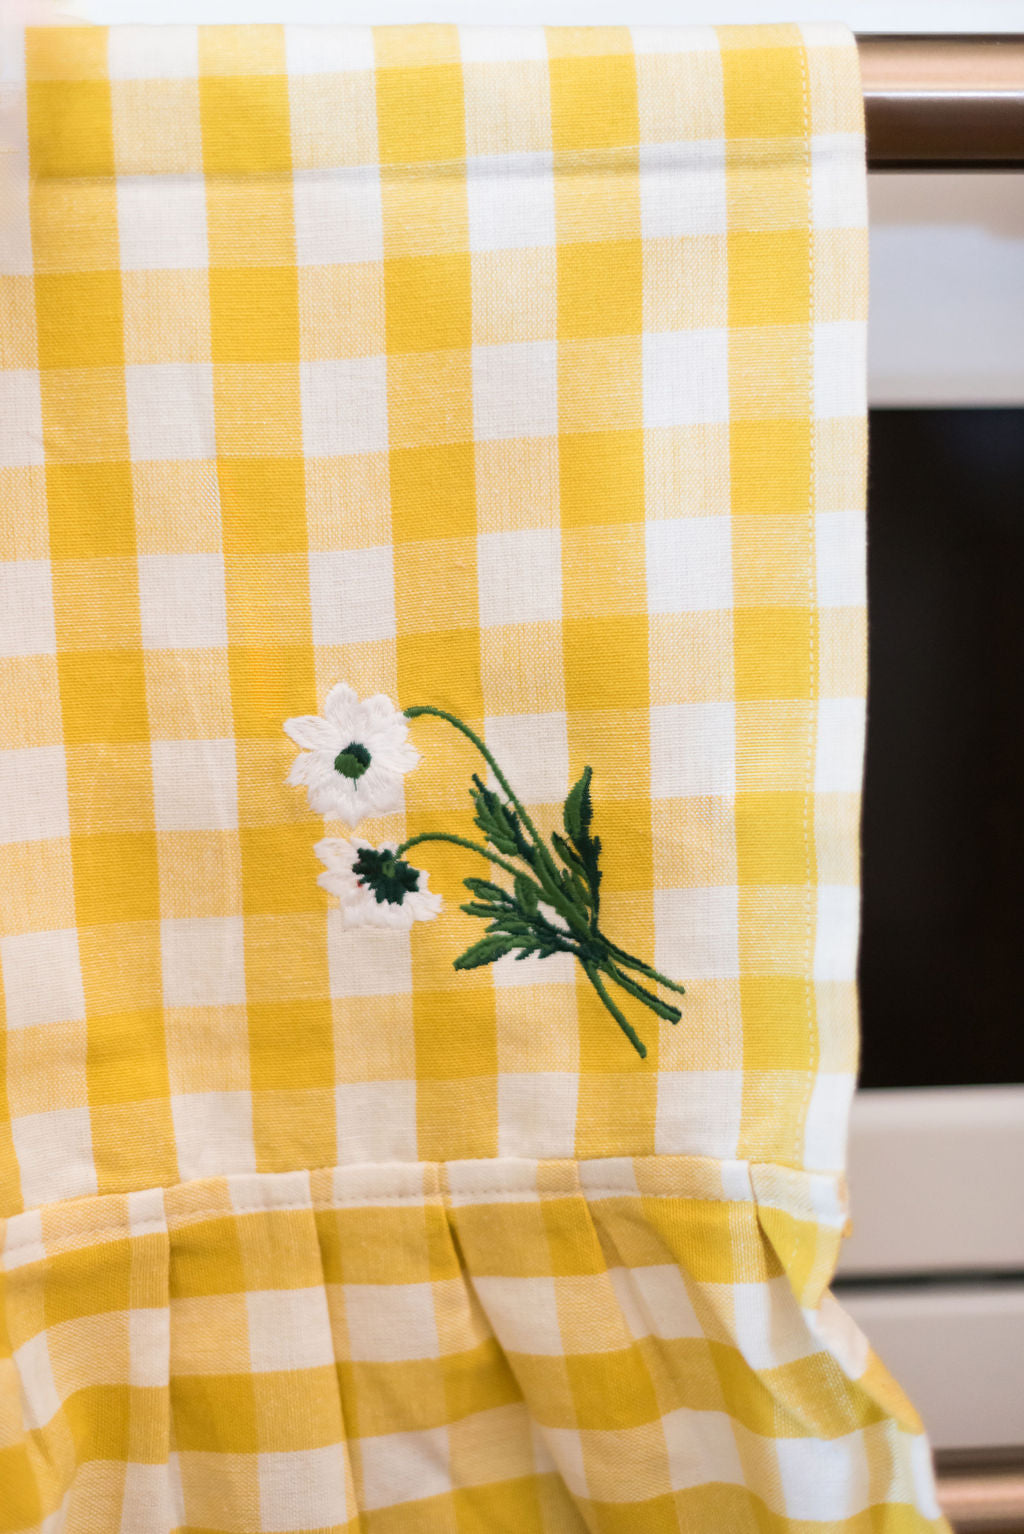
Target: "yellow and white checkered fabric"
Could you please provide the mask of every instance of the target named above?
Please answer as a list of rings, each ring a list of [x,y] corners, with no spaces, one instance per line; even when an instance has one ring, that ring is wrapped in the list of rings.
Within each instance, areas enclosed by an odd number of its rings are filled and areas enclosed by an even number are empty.
[[[6,116],[14,125],[0,252],[0,1534],[663,1534],[911,1534],[941,1528],[921,1423],[827,1291],[846,1217],[842,1168],[857,1049],[858,820],[864,717],[864,165],[856,50],[842,27],[470,30],[438,28],[55,28],[30,31],[2,56]],[[606,930],[687,986],[680,1025],[648,1022],[642,1061],[561,956],[456,973],[451,960],[481,929],[457,910],[466,860],[452,847],[422,849],[445,915],[413,932],[348,930],[315,880],[322,822],[284,781],[294,756],[282,722],[317,710],[334,682],[452,711],[484,735],[539,823],[549,829],[583,764],[592,765]],[[421,718],[403,812],[369,824],[372,841],[470,827],[468,745]]]

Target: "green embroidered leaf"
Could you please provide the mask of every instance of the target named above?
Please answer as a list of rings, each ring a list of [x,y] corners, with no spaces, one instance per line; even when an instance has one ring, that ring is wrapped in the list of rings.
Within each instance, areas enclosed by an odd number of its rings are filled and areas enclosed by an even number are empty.
[[[475,807],[475,819],[478,826],[488,837],[511,841],[512,837],[511,828],[508,824],[505,809],[497,794],[487,788],[478,776],[474,774],[473,781],[475,787],[469,791]]]
[[[470,789],[470,795],[475,811],[475,822],[488,837],[494,834],[504,836],[508,833],[500,815],[501,804],[496,794],[486,788],[479,778],[474,774],[473,781],[476,787]]]
[[[566,832],[573,843],[577,846],[588,837],[593,811],[590,787],[592,776],[592,769],[587,765],[581,776],[570,791],[564,804],[563,817]]]
[[[525,938],[532,943],[535,936],[534,929],[529,923],[516,918],[500,918],[491,924],[491,930],[503,932],[513,936]]]
[[[591,903],[591,892],[588,881],[588,869],[575,851],[558,833],[552,833],[552,842],[558,855],[566,866],[560,873],[561,887],[570,900],[575,902],[588,911]]]
[[[595,922],[599,905],[599,888],[602,876],[599,866],[601,839],[591,835],[590,829],[593,817],[593,807],[590,789],[592,769],[586,765],[581,776],[568,795],[563,810],[563,820],[566,832],[572,844],[572,852],[558,848],[557,832],[552,838],[563,859],[573,872],[580,871],[587,882]]]
[[[475,787],[469,791],[476,810],[475,822],[487,839],[498,851],[508,855],[518,855],[532,868],[536,858],[536,847],[525,837],[516,811],[502,801],[496,793],[486,787],[478,775],[474,774],[472,780]]]
[[[570,870],[583,871],[585,866],[578,854],[560,833],[552,831],[551,840],[560,858]]]
[[[513,905],[512,899],[508,892],[494,882],[474,877],[468,877],[463,880],[464,886],[481,900],[505,906]]]
[[[529,915],[536,913],[539,903],[539,890],[532,881],[519,874],[514,881],[514,888],[515,896],[522,910]]]
[[[471,969],[492,963],[521,946],[517,940],[509,936],[493,935],[482,939],[465,951],[454,960],[454,969]]]

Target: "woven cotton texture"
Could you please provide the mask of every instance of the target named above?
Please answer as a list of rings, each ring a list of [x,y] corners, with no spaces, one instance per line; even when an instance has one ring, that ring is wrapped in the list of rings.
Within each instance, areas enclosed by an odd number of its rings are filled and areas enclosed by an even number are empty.
[[[842,1162],[857,1056],[858,825],[864,726],[864,151],[856,51],[842,27],[482,30],[444,28],[61,28],[30,31],[2,62],[15,143],[0,248],[0,1045],[0,1534],[819,1534],[910,1534],[942,1528],[920,1421],[827,1290],[846,1220]],[[334,683],[452,712],[482,735],[545,833],[588,764],[604,870],[601,927],[687,989],[676,1026],[624,1001],[649,1050],[639,1058],[569,953],[456,972],[452,959],[482,934],[460,880],[489,870],[451,844],[416,848],[445,909],[411,931],[351,928],[317,881],[319,839],[349,834],[284,782],[296,758],[284,721],[318,713]],[[359,827],[374,846],[438,828],[472,837],[470,743],[426,716],[409,725],[420,762],[404,779],[404,809]]]

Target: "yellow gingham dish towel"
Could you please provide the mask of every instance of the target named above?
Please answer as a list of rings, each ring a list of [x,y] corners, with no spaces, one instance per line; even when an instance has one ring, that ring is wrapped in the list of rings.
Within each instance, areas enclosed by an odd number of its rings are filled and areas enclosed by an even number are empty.
[[[842,1160],[857,1051],[858,818],[864,712],[864,163],[856,50],[841,27],[685,29],[38,29],[7,53],[4,86],[15,132],[0,276],[0,946],[4,1011],[0,1063],[0,1532],[110,1534],[916,1534],[940,1523],[921,1423],[827,1290],[846,1218]]]

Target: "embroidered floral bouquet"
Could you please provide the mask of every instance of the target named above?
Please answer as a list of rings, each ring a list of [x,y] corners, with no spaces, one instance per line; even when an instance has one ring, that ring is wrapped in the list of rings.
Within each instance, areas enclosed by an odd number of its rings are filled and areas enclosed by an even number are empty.
[[[599,928],[601,841],[592,832],[591,768],[586,766],[563,805],[563,829],[545,842],[484,741],[455,715],[431,706],[413,706],[401,712],[382,694],[362,700],[345,684],[337,684],[328,695],[322,716],[302,716],[285,721],[284,730],[300,749],[287,782],[306,787],[311,809],[355,827],[364,817],[392,812],[402,806],[402,779],[420,760],[408,737],[408,720],[428,715],[449,723],[472,743],[492,772],[497,792],[474,773],[470,792],[481,842],[439,831],[423,832],[399,844],[376,848],[359,839],[323,838],[315,848],[326,869],[317,882],[339,899],[344,925],[410,928],[415,921],[432,919],[441,911],[441,896],[428,890],[428,874],[407,861],[404,855],[419,843],[449,842],[469,850],[510,876],[511,885],[471,876],[463,881],[472,898],[461,909],[487,923],[484,936],[454,960],[456,970],[472,969],[514,954],[516,960],[568,952],[576,958],[602,1002],[641,1057],[647,1049],[609,990],[609,983],[673,1024],[680,1020],[680,1009],[662,999],[650,986],[658,984],[682,995],[684,988],[614,944]]]

